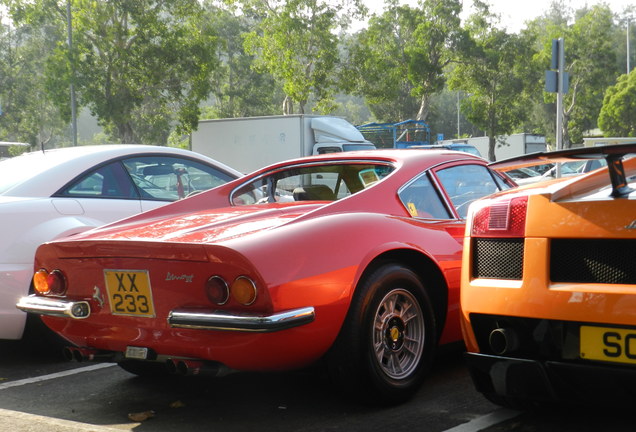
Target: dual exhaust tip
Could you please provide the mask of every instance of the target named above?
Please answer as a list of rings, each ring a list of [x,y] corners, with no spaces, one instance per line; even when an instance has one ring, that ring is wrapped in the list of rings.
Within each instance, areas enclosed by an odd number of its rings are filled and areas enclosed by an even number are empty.
[[[179,359],[169,359],[165,362],[167,373],[184,376],[189,376],[202,374],[219,376],[224,374],[223,367],[219,364],[195,360]],[[74,347],[65,347],[63,351],[64,358],[69,361],[83,362],[88,361],[95,361],[112,362],[122,360],[120,353],[100,351],[86,348]]]

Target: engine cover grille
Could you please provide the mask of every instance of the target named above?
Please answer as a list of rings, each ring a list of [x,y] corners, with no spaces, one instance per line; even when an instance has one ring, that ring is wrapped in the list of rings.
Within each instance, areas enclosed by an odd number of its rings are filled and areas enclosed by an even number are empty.
[[[636,241],[619,239],[553,239],[551,243],[550,260],[550,277],[553,282],[588,283],[621,284],[636,284]]]
[[[511,239],[473,238],[473,277],[478,278],[489,278],[504,279],[521,280],[523,275],[523,259],[524,239],[520,238]]]

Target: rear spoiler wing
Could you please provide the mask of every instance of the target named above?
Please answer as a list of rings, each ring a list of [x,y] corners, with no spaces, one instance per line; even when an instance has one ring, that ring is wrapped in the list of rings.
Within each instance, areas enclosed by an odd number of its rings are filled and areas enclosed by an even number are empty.
[[[623,160],[627,155],[636,153],[636,138],[633,143],[592,147],[586,147],[548,152],[537,152],[490,163],[488,167],[500,171],[505,171],[517,168],[530,166],[548,163],[595,159],[605,159],[607,164],[612,186],[612,191],[611,196],[618,197],[625,197],[634,190],[627,185],[627,181],[623,165]]]

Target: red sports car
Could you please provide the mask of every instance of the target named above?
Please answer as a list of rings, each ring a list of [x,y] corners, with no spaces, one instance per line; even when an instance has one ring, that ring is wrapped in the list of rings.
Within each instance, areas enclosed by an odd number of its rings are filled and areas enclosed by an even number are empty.
[[[280,163],[198,195],[80,235],[44,244],[37,251],[33,283],[37,294],[20,299],[19,309],[40,314],[48,326],[75,345],[67,349],[70,358],[117,362],[122,368],[135,374],[182,373],[283,370],[307,366],[324,358],[337,382],[373,403],[393,403],[405,400],[418,390],[439,344],[462,340],[459,324],[459,283],[466,208],[472,200],[515,185],[506,176],[490,170],[485,160],[466,153],[443,150],[382,150],[331,154]]]

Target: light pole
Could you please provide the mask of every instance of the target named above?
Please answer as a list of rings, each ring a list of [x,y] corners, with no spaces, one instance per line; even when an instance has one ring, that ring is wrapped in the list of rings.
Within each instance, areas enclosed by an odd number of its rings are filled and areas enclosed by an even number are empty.
[[[630,72],[630,33],[630,20],[628,17],[627,21],[626,40],[626,54],[627,74],[631,73]]]
[[[72,29],[71,6],[71,0],[67,0],[67,31],[68,37],[69,59],[71,71],[70,93],[71,99],[71,111],[72,145],[77,147],[77,130],[76,107],[76,101],[74,85],[75,72],[74,71],[74,64],[72,40]]]
[[[457,139],[461,138],[460,137],[460,94],[458,90],[457,92]]]

